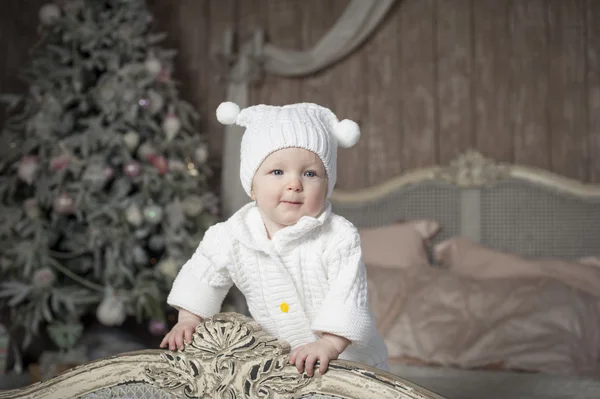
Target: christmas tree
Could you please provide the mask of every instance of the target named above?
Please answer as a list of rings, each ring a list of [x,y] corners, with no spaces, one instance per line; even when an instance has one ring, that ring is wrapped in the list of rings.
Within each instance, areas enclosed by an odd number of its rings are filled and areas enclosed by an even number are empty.
[[[30,64],[22,71],[29,88],[25,96],[4,95],[9,115],[1,134],[0,181],[0,307],[10,312],[11,326],[25,333],[25,346],[36,333],[46,332],[59,348],[68,349],[75,345],[82,330],[82,318],[92,313],[104,325],[120,325],[129,314],[141,322],[151,322],[158,331],[164,324],[166,295],[179,268],[192,253],[208,227],[217,221],[218,202],[209,185],[210,171],[205,137],[195,130],[197,116],[191,106],[179,98],[176,82],[170,77],[176,52],[158,47],[166,35],[153,32],[151,15],[144,0],[63,0],[43,6],[39,11],[41,39],[32,52]]]

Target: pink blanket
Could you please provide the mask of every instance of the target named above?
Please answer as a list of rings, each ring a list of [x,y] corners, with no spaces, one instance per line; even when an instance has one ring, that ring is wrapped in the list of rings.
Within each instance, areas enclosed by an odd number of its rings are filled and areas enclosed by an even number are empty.
[[[568,262],[529,260],[509,255],[501,259],[489,257],[490,253],[476,253],[483,248],[465,241],[459,241],[436,248],[436,254],[448,265],[448,270],[423,265],[399,270],[368,267],[370,299],[380,329],[387,343],[391,361],[408,361],[465,368],[482,368],[489,367],[563,374],[590,375],[597,376],[600,353],[600,316],[598,309],[600,290],[600,262],[596,259],[589,259],[573,264]]]

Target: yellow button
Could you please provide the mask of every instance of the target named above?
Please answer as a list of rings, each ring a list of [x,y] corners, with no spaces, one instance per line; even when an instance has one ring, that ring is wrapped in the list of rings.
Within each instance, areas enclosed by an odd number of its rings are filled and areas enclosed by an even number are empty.
[[[280,308],[282,312],[287,313],[289,310],[289,305],[285,302],[283,302],[280,304]]]

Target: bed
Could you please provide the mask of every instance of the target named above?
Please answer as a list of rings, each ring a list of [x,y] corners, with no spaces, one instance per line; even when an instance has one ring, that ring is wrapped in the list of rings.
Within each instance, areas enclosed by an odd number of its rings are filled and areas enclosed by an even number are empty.
[[[335,191],[332,197],[333,210],[359,227],[369,279],[370,300],[390,352],[392,373],[450,399],[543,398],[596,398],[600,397],[600,253],[600,185],[586,184],[539,169],[497,162],[471,149],[449,163],[406,172],[377,186],[355,191]]]

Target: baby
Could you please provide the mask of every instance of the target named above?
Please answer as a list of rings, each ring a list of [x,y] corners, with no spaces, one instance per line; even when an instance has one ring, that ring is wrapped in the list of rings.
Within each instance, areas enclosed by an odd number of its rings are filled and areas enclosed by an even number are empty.
[[[227,220],[209,228],[194,255],[183,266],[173,284],[167,303],[179,310],[178,322],[159,345],[173,350],[183,348],[183,341],[190,342],[193,333],[202,320],[219,312],[223,299],[234,283],[245,296],[251,316],[269,333],[291,344],[290,364],[312,376],[317,359],[320,373],[325,373],[331,359],[345,359],[387,370],[387,352],[384,342],[376,330],[368,302],[366,273],[357,229],[346,219],[333,213],[328,199],[336,182],[337,147],[351,147],[359,140],[360,132],[357,124],[349,120],[339,121],[329,109],[309,103],[281,106],[257,105],[240,110],[236,104],[226,101],[217,108],[217,119],[224,124],[236,124],[246,127],[242,140],[240,176],[243,187],[252,200]]]

